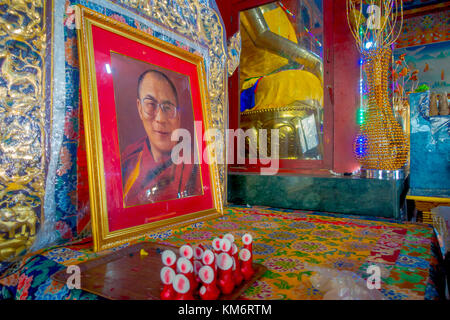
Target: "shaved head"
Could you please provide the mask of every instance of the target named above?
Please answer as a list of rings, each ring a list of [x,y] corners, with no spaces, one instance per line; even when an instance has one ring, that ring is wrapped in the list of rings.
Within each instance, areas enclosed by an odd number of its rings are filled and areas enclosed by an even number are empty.
[[[144,79],[147,75],[151,75],[161,80],[163,80],[167,81],[175,96],[176,100],[176,104],[178,107],[178,97],[176,88],[172,81],[162,72],[153,69],[149,69],[144,72],[139,76],[138,80],[137,93],[138,99],[141,99],[140,93],[141,91],[142,83]]]

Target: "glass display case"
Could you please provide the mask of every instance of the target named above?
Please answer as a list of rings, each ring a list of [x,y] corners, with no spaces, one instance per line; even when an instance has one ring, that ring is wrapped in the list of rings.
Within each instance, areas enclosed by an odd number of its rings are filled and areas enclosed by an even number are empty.
[[[264,151],[271,157],[272,133],[274,129],[278,130],[278,136],[274,135],[279,144],[279,173],[298,174],[327,173],[331,170],[342,173],[355,171],[360,167],[353,154],[352,145],[358,131],[356,111],[359,106],[360,57],[347,23],[345,0],[288,0],[280,1],[258,0],[217,1],[223,19],[228,39],[234,39],[237,33],[242,41],[239,67],[229,76],[228,87],[229,109],[228,128],[236,133],[228,142],[234,148],[228,148],[228,173],[259,173],[264,165]],[[244,152],[236,146],[244,140]],[[240,128],[242,137],[236,136]],[[259,150],[261,145],[265,150]]]
[[[245,131],[250,130],[258,142],[258,147],[261,143],[260,130],[278,130],[279,152],[279,159],[308,160],[323,160],[323,111],[324,107],[323,96],[323,8],[321,0],[298,0],[273,2],[240,12],[240,29],[242,40],[242,48],[239,72],[240,108],[240,128]],[[274,139],[267,139],[267,144],[274,143]],[[271,150],[270,145],[266,150]]]

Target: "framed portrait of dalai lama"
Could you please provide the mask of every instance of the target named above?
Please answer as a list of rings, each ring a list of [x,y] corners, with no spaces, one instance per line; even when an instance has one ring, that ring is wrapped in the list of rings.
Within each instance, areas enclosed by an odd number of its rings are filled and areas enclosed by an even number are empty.
[[[149,231],[183,225],[214,217],[222,213],[222,203],[216,165],[210,150],[203,140],[204,133],[209,130],[208,95],[203,58],[79,5],[77,11],[81,88],[89,182],[89,194],[94,246],[94,250],[98,251],[137,239]]]

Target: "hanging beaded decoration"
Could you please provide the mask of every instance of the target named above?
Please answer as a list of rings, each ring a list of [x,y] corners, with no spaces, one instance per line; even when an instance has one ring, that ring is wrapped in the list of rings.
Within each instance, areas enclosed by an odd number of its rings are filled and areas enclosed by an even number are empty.
[[[409,142],[400,125],[395,118],[393,111],[392,102],[389,98],[388,83],[388,74],[392,57],[391,46],[396,40],[400,33],[403,19],[403,5],[401,0],[347,0],[347,16],[350,29],[356,41],[357,46],[363,57],[363,61],[368,82],[368,107],[365,115],[366,119],[360,128],[360,132],[354,141],[353,147],[354,155],[364,169],[391,170],[401,169],[407,160],[409,149]],[[364,16],[365,12],[371,14],[367,20]]]

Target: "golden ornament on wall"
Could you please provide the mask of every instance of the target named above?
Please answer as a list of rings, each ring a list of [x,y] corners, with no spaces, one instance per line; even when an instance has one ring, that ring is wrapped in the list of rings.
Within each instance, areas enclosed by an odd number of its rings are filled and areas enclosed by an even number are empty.
[[[42,219],[41,209],[44,194],[45,132],[45,75],[44,60],[46,52],[45,15],[45,2],[38,0],[16,0],[4,2],[0,9],[0,168],[0,261],[11,259],[30,247],[34,241],[38,224]]]

